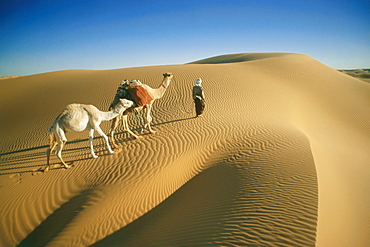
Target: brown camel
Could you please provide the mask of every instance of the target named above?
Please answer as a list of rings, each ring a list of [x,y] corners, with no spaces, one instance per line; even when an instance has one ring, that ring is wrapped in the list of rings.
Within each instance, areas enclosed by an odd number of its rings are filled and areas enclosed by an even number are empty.
[[[128,114],[135,110],[135,109],[144,111],[146,116],[145,119],[146,122],[143,129],[148,128],[151,134],[155,132],[151,127],[152,118],[150,114],[151,112],[152,106],[155,100],[162,98],[173,77],[173,73],[164,73],[162,82],[158,88],[154,89],[147,85],[143,83],[141,86],[145,88],[148,94],[151,96],[152,100],[148,103],[142,106],[134,106],[128,109],[122,114],[118,115],[117,117],[113,119],[110,131],[109,132],[109,138],[114,148],[120,148],[115,142],[114,137],[115,130],[118,126],[120,118],[122,119],[123,125],[125,130],[136,138],[139,138],[139,136],[135,134],[129,129],[128,122]],[[118,103],[120,98],[122,98],[122,91],[118,90],[113,101],[110,106],[110,108],[114,107]]]

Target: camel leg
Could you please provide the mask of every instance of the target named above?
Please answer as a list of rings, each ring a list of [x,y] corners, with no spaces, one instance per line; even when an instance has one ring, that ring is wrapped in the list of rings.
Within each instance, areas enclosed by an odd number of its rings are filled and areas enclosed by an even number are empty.
[[[50,168],[50,156],[53,151],[55,148],[57,144],[57,143],[53,138],[52,142],[49,147],[47,151],[47,166],[44,170],[44,172],[47,172]]]
[[[95,154],[93,146],[94,133],[94,129],[90,129],[89,134],[89,140],[91,151],[92,156],[93,158],[97,158],[98,156]]]
[[[142,126],[141,131],[141,133],[144,133],[144,130],[148,127],[147,120],[145,117],[143,128]],[[145,115],[147,113],[148,105],[145,105],[142,109],[142,115]]]
[[[108,138],[106,134],[101,130],[100,126],[96,126],[95,128],[100,135],[105,139],[109,153],[112,154],[115,152],[113,151],[112,151],[111,147],[110,147]]]
[[[146,123],[147,121],[146,125],[150,132],[150,133],[154,134],[155,132],[151,127],[152,118],[150,114],[151,112],[152,105],[150,104],[147,105],[146,118]]]
[[[124,125],[124,130],[126,131],[137,139],[138,137],[139,139],[139,136],[135,134],[129,129],[128,122],[128,115],[123,115],[122,117],[123,127]]]
[[[61,153],[64,146],[66,142],[66,140],[58,140],[58,144],[56,152],[57,157],[58,157],[66,169],[73,167],[68,165],[67,165],[62,158],[62,157]]]
[[[119,148],[119,147],[115,142],[114,136],[115,130],[118,127],[119,121],[121,117],[122,116],[118,116],[112,120],[112,124],[108,135],[113,147],[115,148]]]

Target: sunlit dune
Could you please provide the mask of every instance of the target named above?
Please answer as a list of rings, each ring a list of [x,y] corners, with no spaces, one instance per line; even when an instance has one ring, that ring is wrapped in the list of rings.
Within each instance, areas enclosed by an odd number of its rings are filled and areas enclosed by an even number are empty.
[[[1,80],[0,101],[0,196],[0,246],[256,246],[369,246],[370,170],[370,84],[330,68],[307,55],[286,53],[253,53],[224,55],[181,65],[156,66],[107,70],[68,70]],[[110,155],[103,139],[97,135],[94,141],[95,151],[99,158],[91,158],[87,132],[67,132],[68,141],[63,150],[63,158],[72,168],[64,169],[55,155],[51,158],[52,167],[46,174],[41,171],[46,167],[47,130],[64,107],[72,103],[91,104],[106,112],[122,79],[137,79],[153,88],[160,85],[166,71],[175,74],[164,96],[154,103],[152,115],[155,134],[140,133],[143,118],[136,114],[129,116],[129,127],[142,138],[135,139],[120,127],[115,136],[120,148]],[[206,107],[203,118],[196,118],[191,91],[195,78],[202,78],[206,97]],[[103,122],[100,127],[108,134],[110,122]]]

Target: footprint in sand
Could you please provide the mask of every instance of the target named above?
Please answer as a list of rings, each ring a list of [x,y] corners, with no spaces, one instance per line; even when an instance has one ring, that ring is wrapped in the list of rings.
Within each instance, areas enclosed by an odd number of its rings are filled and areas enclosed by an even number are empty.
[[[22,182],[22,178],[20,173],[16,173],[18,174],[14,174],[10,175],[10,178],[12,178],[12,181],[19,184],[20,183]]]

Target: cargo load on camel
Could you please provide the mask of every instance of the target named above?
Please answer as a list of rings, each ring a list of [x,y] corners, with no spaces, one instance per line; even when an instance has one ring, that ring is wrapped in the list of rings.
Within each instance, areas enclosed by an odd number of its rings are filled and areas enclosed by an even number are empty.
[[[153,100],[154,99],[150,96],[145,88],[141,86],[137,86],[135,87],[129,88],[128,91],[133,100],[136,104],[138,106],[143,106],[147,104]]]
[[[118,90],[120,90],[121,98],[125,98],[134,101],[135,105],[139,107],[147,104],[153,100],[153,98],[142,85],[142,84],[139,80],[135,80],[127,81],[129,80],[124,80],[121,84]]]

